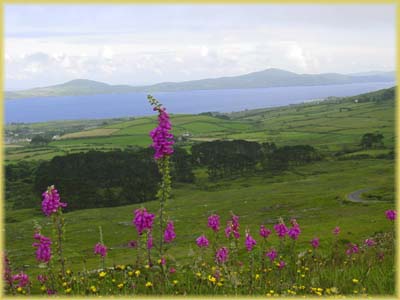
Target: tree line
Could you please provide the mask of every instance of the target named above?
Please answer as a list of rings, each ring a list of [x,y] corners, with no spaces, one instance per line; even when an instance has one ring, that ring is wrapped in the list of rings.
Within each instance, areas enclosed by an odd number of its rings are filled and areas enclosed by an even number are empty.
[[[33,162],[23,161],[6,166],[6,204],[12,203],[15,208],[36,207],[41,200],[41,195],[48,185],[54,184],[60,191],[62,196],[68,203],[67,211],[89,208],[118,206],[149,201],[155,199],[160,179],[156,163],[153,157],[153,150],[149,148],[117,150],[107,152],[93,151],[65,155],[55,157],[49,161]],[[210,181],[238,175],[248,175],[258,171],[280,172],[286,170],[292,166],[304,164],[320,159],[320,155],[312,146],[302,145],[278,147],[273,143],[260,143],[242,140],[216,141],[194,144],[191,148],[191,153],[182,148],[176,147],[174,153],[171,157],[171,174],[173,182],[190,183],[195,181],[194,168],[206,168]]]
[[[320,155],[314,147],[307,145],[300,145],[279,147],[272,143],[260,143],[242,140],[235,140],[231,141],[213,141],[192,145],[192,158],[195,165],[202,166],[206,166],[209,179],[213,180],[234,175],[241,175],[253,173],[257,170],[268,171],[275,173],[286,170],[292,166],[304,164],[321,159]]]

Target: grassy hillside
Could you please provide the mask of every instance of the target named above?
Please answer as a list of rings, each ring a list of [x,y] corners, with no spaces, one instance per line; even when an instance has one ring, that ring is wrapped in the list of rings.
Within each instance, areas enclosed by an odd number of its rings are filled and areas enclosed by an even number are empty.
[[[387,156],[394,148],[394,100],[357,102],[353,98],[267,109],[239,112],[221,116],[206,115],[172,115],[171,119],[179,145],[189,148],[194,142],[218,139],[243,139],[264,142],[275,142],[278,146],[303,144],[312,145],[324,155],[323,160],[289,169],[278,175],[260,172],[247,177],[236,177],[210,182],[204,168],[195,169],[196,179],[194,183],[174,185],[172,200],[166,204],[166,215],[174,220],[177,237],[168,253],[168,260],[175,261],[176,266],[191,261],[196,247],[195,240],[201,233],[212,234],[207,227],[207,217],[214,213],[221,215],[223,229],[231,211],[240,217],[242,238],[247,225],[257,240],[259,224],[264,224],[271,229],[280,216],[287,222],[295,217],[303,230],[298,245],[299,249],[309,249],[311,238],[319,237],[321,241],[321,252],[328,252],[333,239],[332,230],[336,225],[341,227],[339,242],[343,247],[350,242],[359,244],[378,233],[391,231],[393,225],[385,217],[385,210],[394,208],[394,160]],[[137,239],[137,235],[132,225],[133,211],[142,205],[129,205],[118,207],[80,210],[65,214],[66,227],[65,253],[68,258],[67,264],[75,273],[83,269],[91,270],[99,267],[99,258],[94,256],[93,247],[99,241],[98,226],[102,225],[104,242],[109,248],[106,266],[133,263],[136,251],[127,246],[129,241]],[[24,160],[48,160],[55,156],[95,149],[105,151],[139,146],[146,147],[151,143],[148,133],[156,124],[156,117],[146,117],[95,126],[91,129],[69,133],[45,146],[36,147],[26,146],[6,148],[6,164]],[[37,209],[6,209],[6,247],[14,268],[24,269],[31,274],[38,274],[42,271],[35,262],[32,235],[33,225],[36,221],[42,226],[44,235],[50,234],[49,219],[44,218],[40,210],[41,199],[37,197]],[[360,148],[361,136],[369,132],[381,132],[384,136],[384,148],[364,150]],[[365,201],[360,203],[349,202],[347,194],[366,188],[370,189],[362,195]],[[393,290],[394,278],[385,278],[385,285],[373,287],[374,291],[389,292]],[[154,200],[143,204],[150,212],[157,213],[160,204]],[[279,246],[278,238],[274,235],[270,240],[270,245]],[[159,235],[157,225],[153,234],[157,239]],[[45,128],[48,124],[36,125]],[[243,246],[240,255],[245,255]]]
[[[186,144],[201,141],[220,139],[243,139],[262,142],[269,141],[280,145],[310,144],[322,151],[328,152],[356,148],[359,144],[363,133],[380,131],[384,136],[384,144],[389,148],[394,147],[394,101],[355,103],[353,99],[339,103],[329,101],[318,103],[313,103],[260,110],[253,110],[235,113],[228,115],[230,119],[204,115],[172,115],[174,134],[178,137],[188,133]],[[155,117],[145,117],[127,121],[116,122],[111,125],[99,126],[95,129],[76,132],[62,136],[61,140],[53,141],[47,146],[41,148],[43,152],[35,148],[6,148],[6,163],[23,159],[49,159],[56,155],[91,149],[125,148],[131,146],[140,146],[145,147],[150,145],[149,131],[155,126]]]
[[[224,180],[217,183],[209,183],[200,173],[196,184],[181,185],[173,191],[173,198],[166,208],[168,217],[174,220],[178,238],[170,255],[179,260],[187,260],[191,248],[195,248],[195,238],[204,232],[209,234],[210,230],[206,227],[207,217],[214,212],[223,216],[222,225],[224,226],[231,210],[239,216],[244,229],[248,224],[255,236],[260,223],[265,223],[270,229],[280,216],[287,220],[295,216],[302,228],[301,246],[307,248],[309,240],[316,236],[321,237],[322,250],[327,251],[326,245],[332,240],[331,230],[337,225],[341,227],[343,243],[350,241],[360,243],[377,232],[389,230],[391,225],[385,218],[384,211],[393,207],[393,203],[384,203],[359,204],[346,201],[346,195],[355,190],[370,186],[378,187],[393,184],[394,168],[392,161],[380,160],[363,160],[359,161],[321,162],[297,168],[280,176],[266,177],[239,178],[234,180]],[[120,207],[82,210],[66,214],[66,254],[69,258],[68,265],[77,272],[85,266],[90,269],[98,266],[98,259],[92,253],[94,244],[98,241],[98,225],[103,227],[104,241],[111,248],[107,264],[132,262],[136,253],[127,247],[129,241],[138,237],[131,223],[134,209],[141,205],[131,205]],[[33,220],[37,220],[43,227],[44,234],[50,233],[47,227],[49,220],[43,217],[40,210],[27,209],[6,212],[6,247],[16,267],[27,265],[29,272],[40,272],[34,261],[33,249],[31,248]],[[153,212],[157,212],[158,202],[147,202],[144,206]],[[273,237],[272,242],[277,245],[278,239]],[[41,199],[37,199],[37,205],[39,208]],[[154,237],[159,234],[156,227]]]

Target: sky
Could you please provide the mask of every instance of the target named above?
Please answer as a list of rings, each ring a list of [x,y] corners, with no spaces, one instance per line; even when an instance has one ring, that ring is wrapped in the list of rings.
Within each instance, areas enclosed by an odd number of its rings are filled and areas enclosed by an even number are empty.
[[[52,85],[78,78],[84,78],[114,84],[142,85],[170,81],[181,81],[239,75],[269,68],[279,68],[298,73],[351,73],[375,70],[390,71],[395,70],[395,5],[281,5],[277,4],[261,5],[176,5],[145,4],[122,5],[5,5],[5,90],[13,90]]]

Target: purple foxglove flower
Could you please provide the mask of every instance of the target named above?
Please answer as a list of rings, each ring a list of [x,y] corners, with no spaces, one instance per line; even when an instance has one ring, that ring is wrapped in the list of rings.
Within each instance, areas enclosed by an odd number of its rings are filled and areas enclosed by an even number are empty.
[[[167,224],[166,231],[165,229],[164,236],[164,241],[165,243],[169,243],[173,241],[176,237],[176,235],[174,231],[174,226],[172,221],[169,221]]]
[[[196,243],[198,247],[202,248],[203,247],[207,247],[209,246],[209,242],[207,238],[206,239],[205,235],[202,235],[196,239]]]

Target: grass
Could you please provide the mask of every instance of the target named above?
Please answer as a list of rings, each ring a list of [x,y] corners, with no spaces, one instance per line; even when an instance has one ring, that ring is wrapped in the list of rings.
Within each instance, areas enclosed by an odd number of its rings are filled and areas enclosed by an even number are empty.
[[[384,211],[392,207],[391,203],[351,204],[344,201],[347,194],[355,190],[370,186],[385,186],[386,181],[393,181],[393,165],[390,161],[374,160],[363,161],[323,162],[297,168],[292,172],[273,177],[258,176],[250,178],[241,178],[212,183],[199,179],[197,184],[180,185],[173,190],[173,198],[167,206],[168,216],[174,220],[178,237],[173,255],[177,259],[184,261],[188,259],[188,249],[195,248],[194,240],[202,233],[209,233],[206,224],[207,216],[214,212],[223,216],[222,225],[226,222],[230,209],[240,216],[241,223],[248,225],[255,236],[260,224],[265,224],[270,228],[280,216],[287,220],[294,216],[302,227],[301,247],[306,248],[310,240],[315,236],[321,236],[322,249],[327,250],[327,244],[331,239],[331,230],[338,225],[342,228],[343,234],[340,238],[358,243],[377,232],[390,230],[391,226],[384,217]],[[91,209],[72,212],[65,215],[67,231],[66,248],[69,259],[68,263],[73,270],[77,271],[83,267],[82,260],[86,263],[86,268],[96,268],[99,260],[92,254],[93,246],[99,241],[97,229],[100,224],[103,228],[104,241],[111,249],[108,261],[110,266],[114,263],[131,263],[134,258],[132,250],[125,247],[131,239],[136,239],[135,231],[131,224],[133,210],[142,205],[131,205],[123,207]],[[32,223],[35,218],[44,227],[44,234],[49,234],[46,225],[49,221],[34,210],[25,209],[7,212],[7,218],[15,221],[6,224],[6,247],[16,267],[30,266],[29,271],[35,273],[39,271],[35,266],[32,248]],[[158,203],[154,201],[144,204],[150,211],[157,212]],[[278,244],[275,236],[271,242]],[[39,197],[37,203],[39,208],[41,199]],[[156,227],[154,235],[158,235]]]
[[[111,129],[103,128],[101,129],[96,129],[79,132],[67,134],[62,136],[61,139],[81,138],[86,137],[104,136],[108,136],[115,132],[116,131],[118,131],[118,129]]]
[[[270,109],[260,109],[230,114],[231,120],[227,120],[215,117],[203,115],[171,115],[174,130],[173,132],[177,137],[187,132],[190,134],[189,141],[195,142],[204,140],[227,139],[244,139],[261,142],[269,141],[281,145],[310,144],[322,151],[328,152],[339,151],[344,148],[357,148],[364,133],[379,131],[384,135],[384,145],[389,148],[394,147],[394,101],[389,101],[382,103],[355,103],[351,102],[338,104],[325,102],[282,107]],[[146,147],[152,143],[148,134],[155,125],[156,117],[145,117],[141,118],[116,120],[107,120],[108,124],[94,129],[75,132],[64,135],[62,140],[51,142],[49,146],[54,154],[62,154],[65,148],[83,147],[88,150],[97,147],[109,147],[123,148],[134,145]],[[22,149],[8,147],[6,151],[6,158],[9,162],[22,159],[27,155],[20,155]],[[25,126],[49,130],[62,127],[60,122],[51,123],[31,124],[25,124]],[[67,126],[84,126],[84,122],[70,121]],[[49,149],[44,148],[44,157],[50,158]],[[91,126],[102,124],[98,120]],[[352,109],[344,112],[343,108]]]

